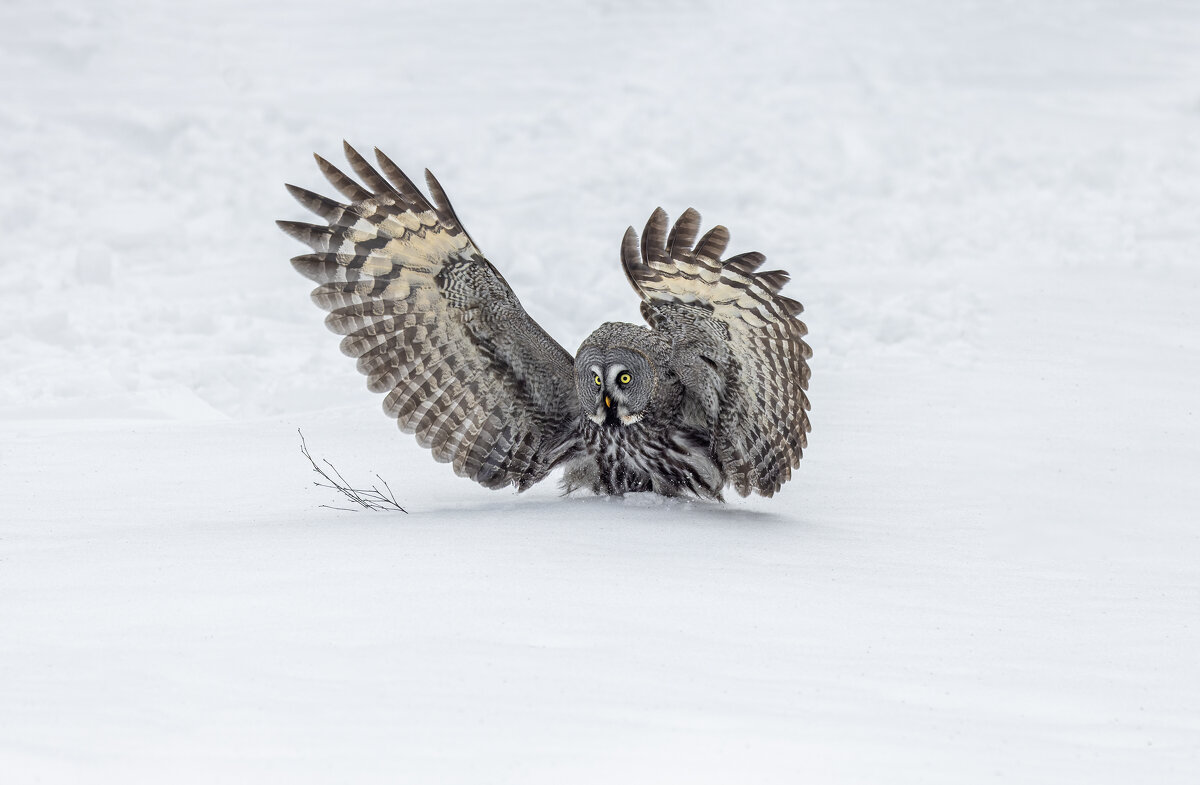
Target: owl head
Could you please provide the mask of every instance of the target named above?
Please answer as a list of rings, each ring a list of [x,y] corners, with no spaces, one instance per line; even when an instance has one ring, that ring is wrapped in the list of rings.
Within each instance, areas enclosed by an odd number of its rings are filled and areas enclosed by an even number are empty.
[[[615,426],[636,426],[651,408],[658,390],[660,374],[657,366],[652,337],[645,328],[619,323],[606,323],[585,340],[576,354],[575,365],[577,391],[583,414],[598,425]]]

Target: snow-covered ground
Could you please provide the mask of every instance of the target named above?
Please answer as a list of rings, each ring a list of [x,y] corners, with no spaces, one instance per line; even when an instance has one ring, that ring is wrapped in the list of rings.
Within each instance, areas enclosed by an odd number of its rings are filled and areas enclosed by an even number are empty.
[[[589,3],[51,2],[0,4],[0,213],[6,217],[0,306],[0,782],[876,783],[1193,783],[1200,777],[1200,102],[1200,5],[1193,2],[1025,2]],[[552,482],[522,494],[487,491],[453,475],[386,420],[286,260],[301,250],[272,221],[303,216],[281,185],[322,186],[309,152],[338,157],[342,138],[439,175],[466,225],[539,321],[571,351],[602,320],[639,318],[616,254],[622,232],[661,204],[674,216],[690,205],[733,231],[732,251],[760,250],[794,275],[786,293],[805,302],[814,352],[812,445],[795,478],[777,497],[719,504],[559,497]],[[331,511],[298,449],[297,430],[353,479],[383,474],[411,515]]]

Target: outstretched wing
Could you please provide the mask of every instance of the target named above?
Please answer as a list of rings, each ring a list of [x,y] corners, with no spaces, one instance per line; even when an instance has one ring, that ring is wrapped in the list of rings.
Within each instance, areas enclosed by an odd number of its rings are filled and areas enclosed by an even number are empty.
[[[287,189],[304,206],[326,221],[325,226],[279,220],[279,227],[314,250],[291,260],[297,270],[320,285],[311,293],[315,304],[329,312],[326,325],[343,336],[341,351],[356,358],[372,392],[387,392],[383,409],[442,462],[451,462],[455,471],[492,489],[512,484],[522,490],[541,479],[571,448],[570,436],[576,407],[571,356],[529,317],[500,273],[487,261],[461,225],[437,180],[426,170],[432,204],[390,159],[376,149],[377,160],[386,178],[347,144],[344,153],[366,188],[319,156],[315,160],[330,183],[349,201],[345,204],[288,184]]]
[[[687,391],[691,411],[707,420],[706,425],[714,431],[713,448],[731,483],[743,497],[753,490],[768,497],[778,490],[797,467],[811,427],[807,412],[811,349],[803,339],[808,329],[795,317],[804,310],[800,303],[778,293],[790,277],[783,271],[756,272],[766,258],[760,253],[747,253],[721,260],[730,235],[723,226],[715,226],[693,246],[700,223],[700,214],[689,207],[667,235],[668,217],[660,207],[653,213],[643,233],[639,250],[637,234],[631,226],[623,239],[622,260],[629,281],[643,299],[641,312],[653,328],[670,335],[675,343],[676,370]]]

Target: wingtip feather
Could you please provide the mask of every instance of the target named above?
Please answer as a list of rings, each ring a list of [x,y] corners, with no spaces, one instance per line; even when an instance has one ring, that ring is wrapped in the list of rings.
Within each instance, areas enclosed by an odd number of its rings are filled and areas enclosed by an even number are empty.
[[[680,216],[672,228],[666,244],[670,258],[675,259],[682,259],[690,253],[701,223],[700,212],[689,206]]]

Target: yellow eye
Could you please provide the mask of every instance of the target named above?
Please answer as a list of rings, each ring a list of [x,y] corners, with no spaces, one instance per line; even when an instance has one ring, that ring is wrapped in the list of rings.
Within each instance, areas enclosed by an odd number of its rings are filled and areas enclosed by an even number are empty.
[[[601,377],[599,375],[595,375],[594,377],[594,381],[597,386],[601,385],[602,383]]]
[[[631,379],[631,375],[628,373],[624,373],[620,375],[618,380],[621,384],[625,385],[630,383]]]

